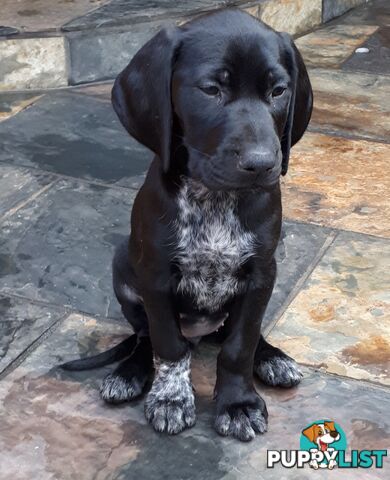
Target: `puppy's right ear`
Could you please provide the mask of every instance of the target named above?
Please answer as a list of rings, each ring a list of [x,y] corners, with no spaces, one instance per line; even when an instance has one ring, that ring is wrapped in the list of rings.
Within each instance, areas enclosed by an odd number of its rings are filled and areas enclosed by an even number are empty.
[[[117,77],[112,90],[112,104],[121,122],[128,132],[138,141],[150,149],[161,158],[164,171],[168,171],[170,162],[171,150],[172,124],[173,118],[171,100],[171,80],[173,66],[179,43],[179,29],[175,28],[170,30],[163,29],[143,46],[133,58],[129,64]]]

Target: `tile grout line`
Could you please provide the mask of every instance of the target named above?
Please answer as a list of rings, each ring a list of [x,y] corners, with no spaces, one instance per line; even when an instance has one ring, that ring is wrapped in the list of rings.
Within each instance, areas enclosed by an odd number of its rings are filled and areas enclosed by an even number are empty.
[[[41,344],[55,332],[61,322],[62,323],[69,316],[69,312],[65,311],[63,315],[59,319],[54,322],[39,336],[29,345],[13,360],[0,372],[0,381],[4,379],[8,375],[21,365],[27,358],[30,354],[34,352]]]
[[[275,315],[275,320],[264,330],[263,335],[264,337],[268,337],[283,315],[289,306],[301,290],[303,286],[312,273],[328,250],[334,242],[337,237],[339,233],[337,230],[332,230],[326,238],[322,246],[311,263],[309,265],[305,271],[296,283],[294,287],[281,306],[277,311]]]
[[[38,168],[30,166],[20,165],[16,165],[12,163],[5,161],[0,160],[0,166],[5,165],[16,168],[25,169],[35,172],[38,172],[42,174],[49,175],[56,177],[56,181],[61,179],[70,180],[91,185],[95,185],[120,191],[138,191],[141,185],[138,187],[131,187],[133,186],[126,187],[124,186],[89,180],[77,177],[73,177],[69,175],[61,174],[47,170],[42,170]],[[134,175],[131,177],[138,177],[146,174],[147,170],[139,174]]]
[[[332,129],[321,125],[317,123],[317,124],[314,123],[309,126],[307,130],[308,133],[325,135],[329,137],[333,137],[340,138],[347,140],[358,141],[363,141],[385,145],[389,145],[390,141],[376,138],[368,137],[364,135],[355,134],[351,134],[344,132],[340,130]]]
[[[12,208],[6,212],[1,216],[0,217],[0,222],[1,222],[8,218],[8,217],[13,215],[33,201],[38,198],[43,194],[50,189],[59,181],[56,177],[55,179],[50,182],[39,190],[34,193],[29,197]]]
[[[105,321],[116,322],[126,318],[122,317],[113,317],[103,316],[94,312],[91,312],[80,310],[69,305],[63,305],[54,303],[49,301],[33,299],[25,296],[5,291],[0,291],[0,297],[7,298],[7,297],[18,300],[22,300],[31,304],[47,308],[51,307],[57,309],[61,309],[65,311],[68,315],[75,314],[92,317],[99,320]]]
[[[380,383],[365,379],[360,379],[353,377],[349,377],[345,375],[341,375],[336,373],[330,372],[306,363],[299,362],[299,365],[304,367],[312,372],[317,373],[321,375],[330,377],[344,380],[349,382],[353,382],[358,384],[362,387],[367,389],[374,388],[388,392],[390,392],[390,386],[386,385]]]
[[[342,228],[331,226],[324,223],[317,223],[313,221],[310,222],[292,218],[290,217],[285,217],[283,222],[289,222],[298,224],[303,225],[310,225],[330,230],[339,233],[346,233],[368,237],[374,239],[378,239],[388,241],[390,241],[390,239],[388,236],[371,234],[369,233],[353,230],[349,230]]]

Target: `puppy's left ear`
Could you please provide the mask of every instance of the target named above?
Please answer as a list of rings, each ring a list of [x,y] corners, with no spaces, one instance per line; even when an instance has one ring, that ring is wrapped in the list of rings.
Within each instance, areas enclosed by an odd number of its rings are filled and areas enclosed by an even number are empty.
[[[281,143],[283,159],[282,162],[282,175],[287,174],[290,152],[290,148],[299,141],[306,129],[310,120],[313,106],[313,93],[307,70],[302,57],[289,34],[281,33],[282,43],[283,43],[282,52],[286,66],[292,82],[292,92],[287,119]]]
[[[150,40],[138,51],[129,64],[116,78],[112,91],[112,104],[121,122],[128,132],[138,141],[150,149],[160,157],[164,171],[168,171],[170,162],[171,150],[172,126],[173,118],[171,100],[171,80],[173,66],[179,43],[179,29],[174,28],[170,29],[163,29]]]

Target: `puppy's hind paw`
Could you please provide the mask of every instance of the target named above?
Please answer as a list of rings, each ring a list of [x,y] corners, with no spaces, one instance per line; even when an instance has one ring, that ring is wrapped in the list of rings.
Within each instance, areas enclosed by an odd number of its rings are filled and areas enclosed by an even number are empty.
[[[132,400],[142,393],[144,385],[136,376],[129,379],[125,378],[120,375],[114,373],[106,376],[103,381],[100,390],[100,394],[103,400],[104,400],[108,403],[116,404]]]
[[[303,375],[297,363],[291,358],[283,354],[283,356],[274,356],[266,359],[262,359],[255,367],[255,372],[261,381],[267,385],[285,387],[285,388],[292,387],[300,383]]]
[[[241,441],[248,442],[255,438],[257,433],[261,434],[267,432],[267,416],[268,418],[267,410],[264,403],[262,407],[246,406],[235,406],[229,407],[217,415],[214,425],[216,432],[223,436],[232,436]]]

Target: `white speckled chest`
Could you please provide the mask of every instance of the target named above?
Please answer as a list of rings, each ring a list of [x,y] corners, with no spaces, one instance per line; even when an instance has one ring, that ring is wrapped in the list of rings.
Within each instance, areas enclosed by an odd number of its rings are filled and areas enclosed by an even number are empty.
[[[217,312],[223,304],[239,291],[242,285],[237,276],[238,270],[247,259],[254,254],[254,238],[252,234],[244,230],[236,214],[237,204],[236,194],[229,192],[213,192],[194,182],[188,180],[180,190],[178,197],[179,214],[176,224],[176,230],[178,241],[176,259],[182,276],[178,286],[178,291],[190,294],[195,299],[195,303],[199,309],[205,309],[211,313]]]

